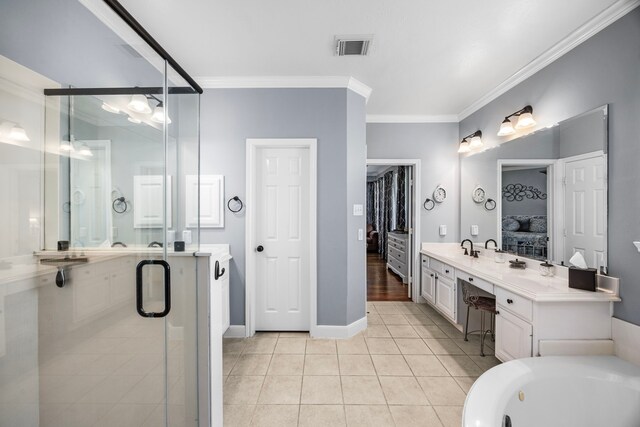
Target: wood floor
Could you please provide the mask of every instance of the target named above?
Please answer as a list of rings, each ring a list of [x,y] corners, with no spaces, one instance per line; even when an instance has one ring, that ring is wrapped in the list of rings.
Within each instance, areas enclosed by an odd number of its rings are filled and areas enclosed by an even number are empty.
[[[386,268],[386,262],[376,253],[367,253],[367,301],[411,301],[407,296],[408,292],[407,286],[403,285],[400,277],[396,275]]]

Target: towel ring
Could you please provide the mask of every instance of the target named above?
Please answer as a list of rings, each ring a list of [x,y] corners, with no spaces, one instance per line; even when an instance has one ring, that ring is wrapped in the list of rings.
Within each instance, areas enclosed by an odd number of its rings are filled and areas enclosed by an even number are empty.
[[[487,199],[484,205],[484,206],[486,210],[491,211],[495,209],[496,207],[496,202],[494,199],[488,198],[490,199]]]
[[[433,199],[427,198],[424,203],[423,206],[425,210],[430,211],[434,209],[435,205],[435,203]]]
[[[243,203],[241,199],[237,196],[234,196],[234,197],[228,200],[227,205],[228,208],[231,212],[236,213],[240,212],[243,208]],[[231,208],[231,201],[236,202],[236,209]]]
[[[113,211],[119,214],[125,213],[128,209],[128,205],[125,199],[126,198],[122,196],[113,200],[112,207]]]

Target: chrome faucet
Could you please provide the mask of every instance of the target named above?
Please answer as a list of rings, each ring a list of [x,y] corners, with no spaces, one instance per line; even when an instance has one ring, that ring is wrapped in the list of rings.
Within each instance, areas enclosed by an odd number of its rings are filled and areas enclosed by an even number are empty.
[[[464,239],[461,243],[461,248],[462,246],[465,250],[464,255],[467,255],[474,256],[473,242],[469,239]],[[470,254],[468,250],[465,246],[464,247],[465,242],[469,242],[471,247],[470,250]]]
[[[498,246],[496,240],[492,239],[488,239],[485,243],[485,249],[488,249],[488,246],[489,242],[493,242],[496,250],[497,248],[498,250]]]

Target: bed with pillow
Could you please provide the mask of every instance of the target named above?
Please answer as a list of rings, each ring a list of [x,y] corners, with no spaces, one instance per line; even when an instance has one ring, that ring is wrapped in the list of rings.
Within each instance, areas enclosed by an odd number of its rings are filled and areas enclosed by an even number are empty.
[[[502,249],[508,252],[539,259],[546,259],[547,255],[547,215],[505,215],[502,219]]]

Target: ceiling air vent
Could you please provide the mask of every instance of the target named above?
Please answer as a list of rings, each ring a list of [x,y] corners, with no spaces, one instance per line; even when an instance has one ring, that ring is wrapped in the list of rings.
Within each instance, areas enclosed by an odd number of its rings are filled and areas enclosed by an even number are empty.
[[[368,53],[372,40],[372,36],[336,36],[336,55],[341,56],[353,55],[366,56]]]

